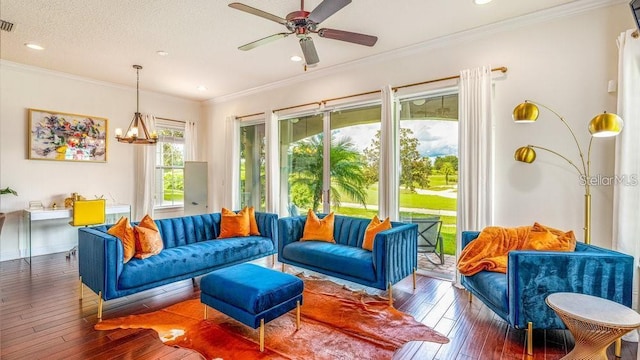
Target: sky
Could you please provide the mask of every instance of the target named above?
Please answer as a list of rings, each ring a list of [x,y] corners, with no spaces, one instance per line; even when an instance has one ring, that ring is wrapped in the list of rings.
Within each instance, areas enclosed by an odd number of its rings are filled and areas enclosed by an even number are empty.
[[[457,155],[458,147],[458,121],[418,120],[404,120],[400,122],[402,128],[408,128],[412,130],[414,135],[419,140],[418,150],[421,156],[427,156],[432,159],[439,156],[453,155]],[[336,137],[338,138],[347,136],[351,138],[354,145],[361,152],[370,145],[380,127],[380,123],[372,124],[358,125],[340,129],[336,131]]]

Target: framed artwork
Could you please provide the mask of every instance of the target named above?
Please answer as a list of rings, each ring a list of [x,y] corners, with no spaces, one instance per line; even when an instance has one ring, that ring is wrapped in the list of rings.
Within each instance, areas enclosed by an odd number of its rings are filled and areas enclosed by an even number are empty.
[[[29,141],[28,158],[39,160],[73,161],[90,162],[107,162],[107,140],[106,136],[108,132],[107,124],[109,120],[105,118],[52,111],[35,109],[28,109],[29,123]]]

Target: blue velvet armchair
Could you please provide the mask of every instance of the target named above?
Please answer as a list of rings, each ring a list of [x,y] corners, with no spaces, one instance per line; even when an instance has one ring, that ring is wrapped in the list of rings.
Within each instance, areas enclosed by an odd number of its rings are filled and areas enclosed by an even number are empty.
[[[577,242],[575,252],[529,251],[509,251],[507,274],[483,271],[472,276],[462,276],[461,283],[471,294],[479,299],[512,327],[519,329],[528,329],[527,338],[528,353],[531,354],[532,329],[565,329],[564,324],[551,308],[546,305],[545,300],[549,294],[559,292],[571,292],[591,295],[611,300],[630,307],[632,302],[633,267],[634,257],[614,251]],[[463,231],[462,236],[462,248],[478,237],[479,232]]]

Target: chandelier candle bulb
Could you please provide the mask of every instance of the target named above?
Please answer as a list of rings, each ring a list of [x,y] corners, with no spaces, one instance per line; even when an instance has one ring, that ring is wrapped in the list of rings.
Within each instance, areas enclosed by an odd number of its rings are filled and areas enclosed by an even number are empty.
[[[116,137],[122,137],[123,132],[122,129],[123,128],[117,128],[116,127],[115,132]]]

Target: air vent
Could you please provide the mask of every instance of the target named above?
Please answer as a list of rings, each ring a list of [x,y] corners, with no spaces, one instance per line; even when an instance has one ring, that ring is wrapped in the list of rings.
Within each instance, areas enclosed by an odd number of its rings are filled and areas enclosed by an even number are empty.
[[[4,20],[0,20],[0,30],[11,32],[13,28],[14,24]]]

